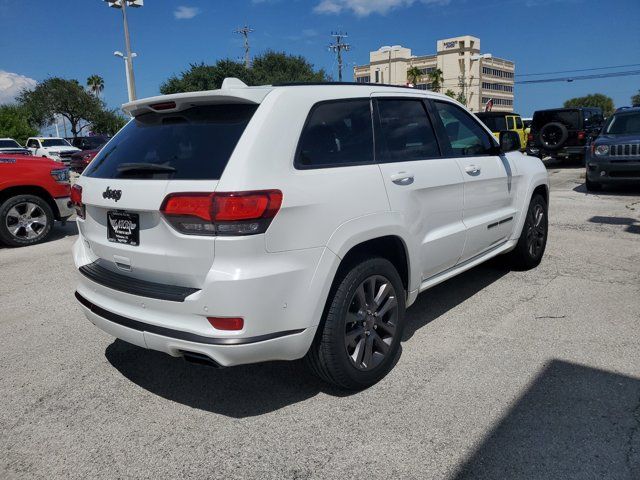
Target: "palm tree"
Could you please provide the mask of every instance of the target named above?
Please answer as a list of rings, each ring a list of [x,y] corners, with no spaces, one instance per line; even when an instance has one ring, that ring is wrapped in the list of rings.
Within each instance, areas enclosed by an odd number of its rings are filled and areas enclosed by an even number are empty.
[[[104,81],[102,77],[98,75],[93,75],[87,78],[87,85],[91,93],[98,97],[99,97],[100,93],[104,90]]]
[[[438,92],[442,89],[442,83],[444,82],[443,71],[438,68],[436,68],[427,73],[431,87],[431,91]]]
[[[413,66],[407,70],[407,79],[409,83],[415,86],[416,86],[419,80],[422,75],[422,73],[421,69],[415,66]]]

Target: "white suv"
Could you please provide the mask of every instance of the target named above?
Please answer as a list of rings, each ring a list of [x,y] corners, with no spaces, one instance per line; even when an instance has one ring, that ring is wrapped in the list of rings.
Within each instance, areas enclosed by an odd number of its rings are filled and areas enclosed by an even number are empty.
[[[73,251],[80,278],[76,296],[90,321],[106,332],[135,345],[219,366],[304,358],[320,377],[344,388],[359,389],[375,383],[391,369],[400,350],[405,309],[415,301],[419,293],[490,258],[508,252],[517,268],[532,268],[540,263],[547,239],[548,176],[541,160],[520,154],[518,137],[505,132],[499,144],[477,118],[447,96],[408,88],[373,85],[326,84],[247,87],[236,79],[227,79],[220,90],[157,97],[125,104],[124,109],[134,117],[98,154],[72,189],[80,234]]]

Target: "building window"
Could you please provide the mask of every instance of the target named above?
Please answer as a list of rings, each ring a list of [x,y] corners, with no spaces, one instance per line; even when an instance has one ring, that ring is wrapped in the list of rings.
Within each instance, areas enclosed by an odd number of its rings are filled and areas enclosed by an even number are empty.
[[[377,69],[375,72],[375,83],[380,83],[380,80],[379,75],[380,73]]]
[[[505,106],[509,107],[513,106],[513,100],[509,99],[493,98],[494,106]],[[482,102],[483,104],[487,104],[491,99],[490,97],[482,97]]]
[[[489,75],[501,78],[506,78],[510,79],[514,78],[514,73],[493,68],[487,67],[483,67],[482,71],[484,75]]]
[[[485,90],[491,90],[505,92],[513,92],[513,86],[511,85],[497,83],[483,82],[482,83],[482,88]]]
[[[421,90],[426,90],[428,89],[428,85],[423,83],[422,84],[418,84],[414,87]]]
[[[370,83],[370,76],[364,76],[360,77],[357,77],[356,80],[357,83]]]

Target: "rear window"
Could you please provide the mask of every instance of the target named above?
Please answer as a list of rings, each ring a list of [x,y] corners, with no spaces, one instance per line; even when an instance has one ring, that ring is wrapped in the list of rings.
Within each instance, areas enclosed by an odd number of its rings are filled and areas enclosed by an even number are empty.
[[[493,132],[497,132],[507,130],[506,118],[502,116],[482,116],[478,115],[478,118]]]
[[[248,123],[257,109],[257,105],[233,104],[194,107],[178,113],[151,113],[140,115],[129,122],[96,157],[84,174],[89,177],[102,178],[171,179],[182,180],[219,180],[225,167]]]
[[[43,147],[51,147],[60,146],[67,147],[72,146],[66,140],[62,139],[57,139],[53,138],[55,139],[42,139],[41,142]]]
[[[570,130],[578,130],[582,128],[581,123],[581,112],[577,110],[562,110],[558,111],[543,111],[535,112],[533,120],[533,128],[540,129],[545,125],[553,122],[560,123],[567,127]]]
[[[295,165],[298,168],[316,168],[354,165],[372,163],[374,159],[373,150],[373,134],[370,99],[361,99],[324,102],[316,105],[312,110],[300,139]]]

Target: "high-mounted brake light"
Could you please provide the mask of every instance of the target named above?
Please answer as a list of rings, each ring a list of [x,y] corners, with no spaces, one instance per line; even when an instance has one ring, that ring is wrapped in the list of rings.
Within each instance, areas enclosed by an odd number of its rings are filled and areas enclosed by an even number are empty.
[[[173,193],[168,195],[163,202],[160,210],[169,223],[177,230],[184,234],[201,235],[222,235],[227,236],[248,235],[264,233],[279,210],[282,202],[282,192],[278,190],[263,190],[265,191],[204,193],[200,192],[190,193]]]
[[[71,187],[70,198],[71,202],[75,209],[76,213],[79,218],[84,219],[85,217],[85,207],[82,201],[82,186],[75,184]]]
[[[158,111],[163,110],[168,110],[176,108],[176,103],[172,101],[168,102],[166,102],[154,104],[150,105],[150,109],[151,108]]]

